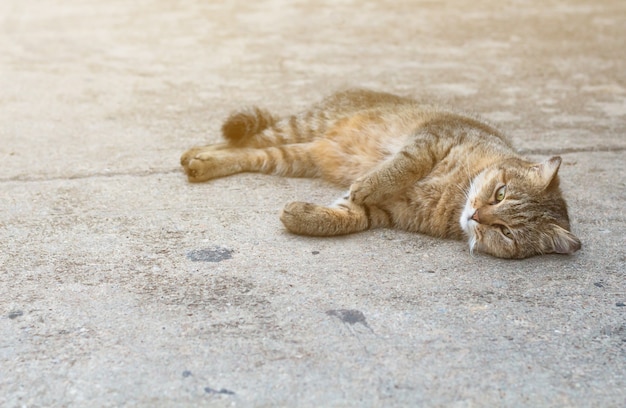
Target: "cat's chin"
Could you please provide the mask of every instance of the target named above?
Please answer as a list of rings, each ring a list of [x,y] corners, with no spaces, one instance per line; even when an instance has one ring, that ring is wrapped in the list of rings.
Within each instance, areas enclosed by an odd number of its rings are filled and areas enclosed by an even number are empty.
[[[478,248],[478,237],[479,235],[476,230],[476,227],[478,224],[472,217],[476,210],[474,209],[469,200],[468,200],[464,207],[459,221],[461,228],[465,233],[468,238],[468,243],[471,255],[472,253],[473,255]]]
[[[473,254],[478,250],[479,242],[479,235],[476,230],[477,221],[471,220],[466,220],[464,230],[468,238],[468,243],[471,255]]]
[[[464,207],[459,221],[462,229],[470,238],[473,234],[473,229],[474,225],[472,223],[476,224],[476,221],[472,220],[472,216],[473,216],[476,210],[471,204],[469,199]]]

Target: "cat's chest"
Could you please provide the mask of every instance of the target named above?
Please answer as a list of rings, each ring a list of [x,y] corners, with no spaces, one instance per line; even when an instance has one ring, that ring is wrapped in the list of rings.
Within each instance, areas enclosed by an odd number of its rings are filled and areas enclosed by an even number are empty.
[[[436,163],[430,172],[421,180],[417,184],[426,186],[439,186],[444,187],[450,185],[454,185],[455,187],[469,185],[471,179],[475,173],[474,166],[472,166],[471,159],[463,154],[451,154],[442,160]]]

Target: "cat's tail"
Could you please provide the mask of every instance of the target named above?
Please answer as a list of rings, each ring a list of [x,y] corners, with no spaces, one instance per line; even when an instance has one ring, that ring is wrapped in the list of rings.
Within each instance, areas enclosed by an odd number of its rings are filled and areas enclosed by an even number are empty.
[[[282,118],[275,116],[263,109],[253,107],[248,109],[231,114],[223,124],[222,129],[223,136],[231,146],[238,147],[264,148],[289,144],[311,142],[316,136],[324,134],[328,129],[332,122],[324,111],[319,108]]]
[[[253,139],[262,132],[275,126],[279,119],[267,111],[257,107],[253,107],[246,110],[233,113],[226,120],[222,126],[222,132],[223,136],[229,143],[238,147],[250,146],[251,147],[258,147]]]

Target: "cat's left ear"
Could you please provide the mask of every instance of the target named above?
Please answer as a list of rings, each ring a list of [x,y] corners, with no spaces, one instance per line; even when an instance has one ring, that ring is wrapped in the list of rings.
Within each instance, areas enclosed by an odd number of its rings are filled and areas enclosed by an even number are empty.
[[[562,161],[561,157],[555,156],[541,163],[534,165],[532,168],[538,175],[544,187],[547,188],[555,180],[560,166]]]
[[[573,234],[569,231],[557,225],[552,226],[551,236],[548,243],[549,248],[552,253],[563,254],[571,254],[575,252],[581,248],[581,243],[579,239]]]

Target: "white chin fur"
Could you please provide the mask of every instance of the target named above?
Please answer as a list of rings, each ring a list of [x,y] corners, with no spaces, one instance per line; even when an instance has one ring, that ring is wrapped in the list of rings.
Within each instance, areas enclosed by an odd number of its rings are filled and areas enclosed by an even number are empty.
[[[471,218],[475,211],[476,211],[471,204],[469,198],[465,205],[460,218],[460,224],[463,230],[464,231],[468,234],[470,234],[470,224]]]
[[[469,198],[466,203],[461,215],[460,219],[460,223],[463,230],[468,236],[469,240],[470,253],[473,254],[476,247],[477,241],[477,235],[474,229],[477,222],[471,219],[472,216],[476,210],[473,207],[470,202],[472,198]]]
[[[472,220],[471,220],[467,223],[468,227],[467,233],[468,237],[468,243],[471,254],[475,254],[474,253],[477,248],[478,244],[478,235],[475,231],[476,222]]]
[[[484,181],[485,172],[483,171],[474,178],[470,184],[467,194],[467,199],[460,218],[460,224],[462,229],[468,236],[469,240],[470,252],[473,254],[477,244],[477,235],[474,230],[477,223],[471,219],[477,209],[472,204],[481,188]]]

